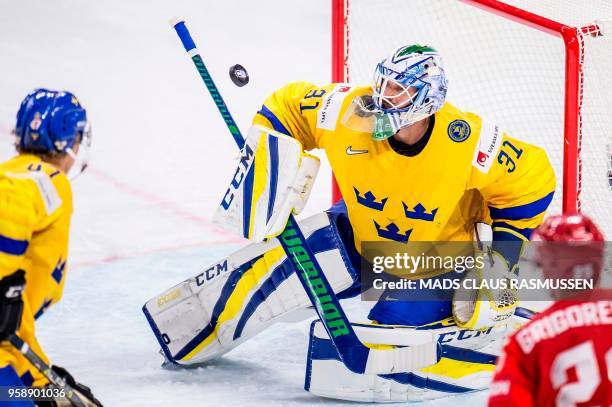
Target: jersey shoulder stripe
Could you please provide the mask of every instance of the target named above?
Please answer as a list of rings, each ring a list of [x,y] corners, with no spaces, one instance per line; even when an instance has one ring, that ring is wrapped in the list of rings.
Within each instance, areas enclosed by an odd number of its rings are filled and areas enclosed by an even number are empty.
[[[19,256],[25,253],[28,247],[29,242],[25,240],[19,240],[10,238],[6,236],[0,235],[0,252],[11,255]]]
[[[544,197],[532,202],[522,205],[505,208],[497,208],[490,206],[489,207],[491,218],[496,219],[519,220],[532,218],[544,212],[552,201],[555,191],[552,191]]]
[[[275,131],[282,133],[286,135],[291,136],[289,131],[278,118],[273,112],[264,105],[263,105],[258,113],[267,119],[270,123]]]

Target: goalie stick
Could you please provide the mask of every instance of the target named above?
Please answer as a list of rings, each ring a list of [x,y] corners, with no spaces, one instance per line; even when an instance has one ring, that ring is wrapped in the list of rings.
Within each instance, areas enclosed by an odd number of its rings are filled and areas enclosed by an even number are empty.
[[[53,384],[65,390],[65,397],[76,407],[86,407],[86,405],[76,394],[74,389],[60,376],[31,349],[28,344],[16,335],[8,335],[7,341],[15,348],[44,376]]]
[[[386,373],[413,370],[434,364],[441,357],[440,345],[436,342],[437,350],[436,361],[425,361],[421,358],[412,359],[410,347],[391,349],[371,349],[360,342],[328,281],[298,225],[293,215],[290,215],[286,227],[278,238],[310,300],[339,354],[342,361],[350,371],[357,373],[369,372],[368,366],[378,366],[376,373]],[[217,88],[189,32],[184,20],[176,19],[170,21],[188,54],[191,58],[237,145],[241,150],[244,145],[244,139]],[[399,357],[390,357],[392,352]]]

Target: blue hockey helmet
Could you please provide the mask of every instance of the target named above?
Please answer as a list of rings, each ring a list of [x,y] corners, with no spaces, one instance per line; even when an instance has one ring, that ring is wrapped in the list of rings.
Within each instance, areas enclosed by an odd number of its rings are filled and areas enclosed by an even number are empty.
[[[54,91],[41,88],[33,91],[24,98],[18,111],[15,129],[16,143],[19,151],[48,154],[63,153],[74,154],[72,149],[77,141],[83,142],[86,137],[88,144],[90,136],[86,110],[80,104],[77,98],[72,93],[63,91]]]
[[[422,120],[438,111],[444,105],[447,89],[447,82],[441,56],[433,47],[414,44],[397,48],[386,58],[377,64],[374,74],[373,83],[372,107],[374,112],[379,113],[374,134],[375,139],[385,139],[393,135],[400,129],[409,126],[418,121]]]

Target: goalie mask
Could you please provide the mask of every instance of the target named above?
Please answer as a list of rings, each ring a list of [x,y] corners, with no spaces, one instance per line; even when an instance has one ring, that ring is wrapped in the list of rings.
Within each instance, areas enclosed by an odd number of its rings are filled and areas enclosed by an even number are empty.
[[[374,74],[373,83],[373,93],[371,97],[367,96],[356,99],[343,120],[345,125],[359,131],[371,131],[374,140],[384,140],[390,137],[400,130],[428,117],[438,111],[444,103],[447,90],[447,84],[441,56],[434,48],[415,44],[401,47],[395,50],[386,58],[377,64]]]

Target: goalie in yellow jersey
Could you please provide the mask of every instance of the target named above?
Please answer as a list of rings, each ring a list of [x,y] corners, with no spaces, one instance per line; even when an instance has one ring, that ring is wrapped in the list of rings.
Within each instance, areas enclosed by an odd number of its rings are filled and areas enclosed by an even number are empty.
[[[373,86],[357,87],[346,84],[332,84],[320,87],[304,82],[292,83],[277,91],[266,100],[254,120],[255,124],[271,127],[300,141],[305,149],[324,148],[343,198],[330,212],[346,218],[343,241],[362,254],[362,242],[441,242],[473,240],[476,224],[482,222],[491,225],[493,237],[491,259],[488,272],[502,278],[511,278],[523,245],[500,243],[528,241],[531,233],[541,222],[554,194],[555,176],[546,154],[542,149],[514,138],[476,114],[462,111],[446,101],[447,81],[441,56],[430,46],[411,45],[398,48],[376,66]],[[466,391],[485,387],[492,370],[492,362],[461,361],[445,358],[433,369],[393,378],[370,377],[367,388],[359,388],[359,380],[340,363],[334,365],[324,344],[326,335],[322,330],[319,342],[311,337],[306,389],[323,396],[363,400],[419,399],[424,388],[435,395]],[[463,329],[488,329],[512,318],[517,302],[513,301],[497,308],[490,302],[453,301],[452,291],[426,293],[433,300],[414,300],[414,291],[401,292],[387,290],[369,313],[369,318],[380,324],[435,327],[455,323]],[[453,270],[424,269],[416,270],[417,278],[442,279],[455,276]]]
[[[513,279],[521,247],[541,221],[555,191],[555,177],[544,150],[517,140],[474,113],[463,112],[446,101],[447,82],[441,57],[431,46],[409,45],[395,50],[376,67],[374,86],[357,87],[347,84],[331,84],[321,87],[297,81],[272,93],[255,117],[230,184],[214,219],[222,227],[256,241],[192,277],[149,300],[142,308],[168,362],[180,365],[194,365],[216,358],[279,320],[288,321],[311,304],[276,236],[283,231],[290,213],[300,214],[318,170],[318,160],[300,150],[324,149],[344,198],[329,210],[298,222],[332,290],[342,299],[360,293],[360,264],[367,242],[387,242],[405,249],[415,242],[465,242],[458,245],[473,252],[476,224],[485,222],[492,226],[493,246],[485,266],[473,271],[502,279]],[[368,314],[374,324],[353,324],[362,343],[382,345],[391,351],[379,353],[392,367],[408,361],[426,367],[416,371],[380,370],[368,359],[366,374],[351,373],[320,322],[313,323],[310,336],[305,388],[320,396],[363,401],[400,401],[425,399],[486,388],[491,381],[496,355],[493,342],[500,344],[506,327],[526,321],[527,314],[518,310],[514,292],[477,292],[477,297],[459,296],[454,289],[386,290]],[[418,267],[410,278],[437,282],[464,277],[458,267]],[[433,342],[443,348],[441,360],[433,365],[417,363],[432,355],[420,351]],[[412,348],[412,356],[394,358],[395,347]],[[494,297],[494,301],[475,301],[485,295]],[[312,290],[324,292],[314,281]]]
[[[25,386],[44,387],[49,385],[48,379],[5,339],[16,333],[47,365],[48,360],[36,338],[34,323],[50,305],[60,300],[66,278],[69,226],[72,213],[72,193],[68,176],[77,176],[86,166],[86,153],[90,143],[90,131],[86,111],[72,93],[37,88],[24,99],[17,114],[15,130],[17,155],[0,166],[0,342],[0,386]],[[74,388],[85,406],[101,405],[86,386],[77,383],[65,369],[52,365],[52,370]],[[52,401],[45,401],[46,405],[72,405],[64,398]],[[27,399],[19,402],[24,406],[35,404]]]

